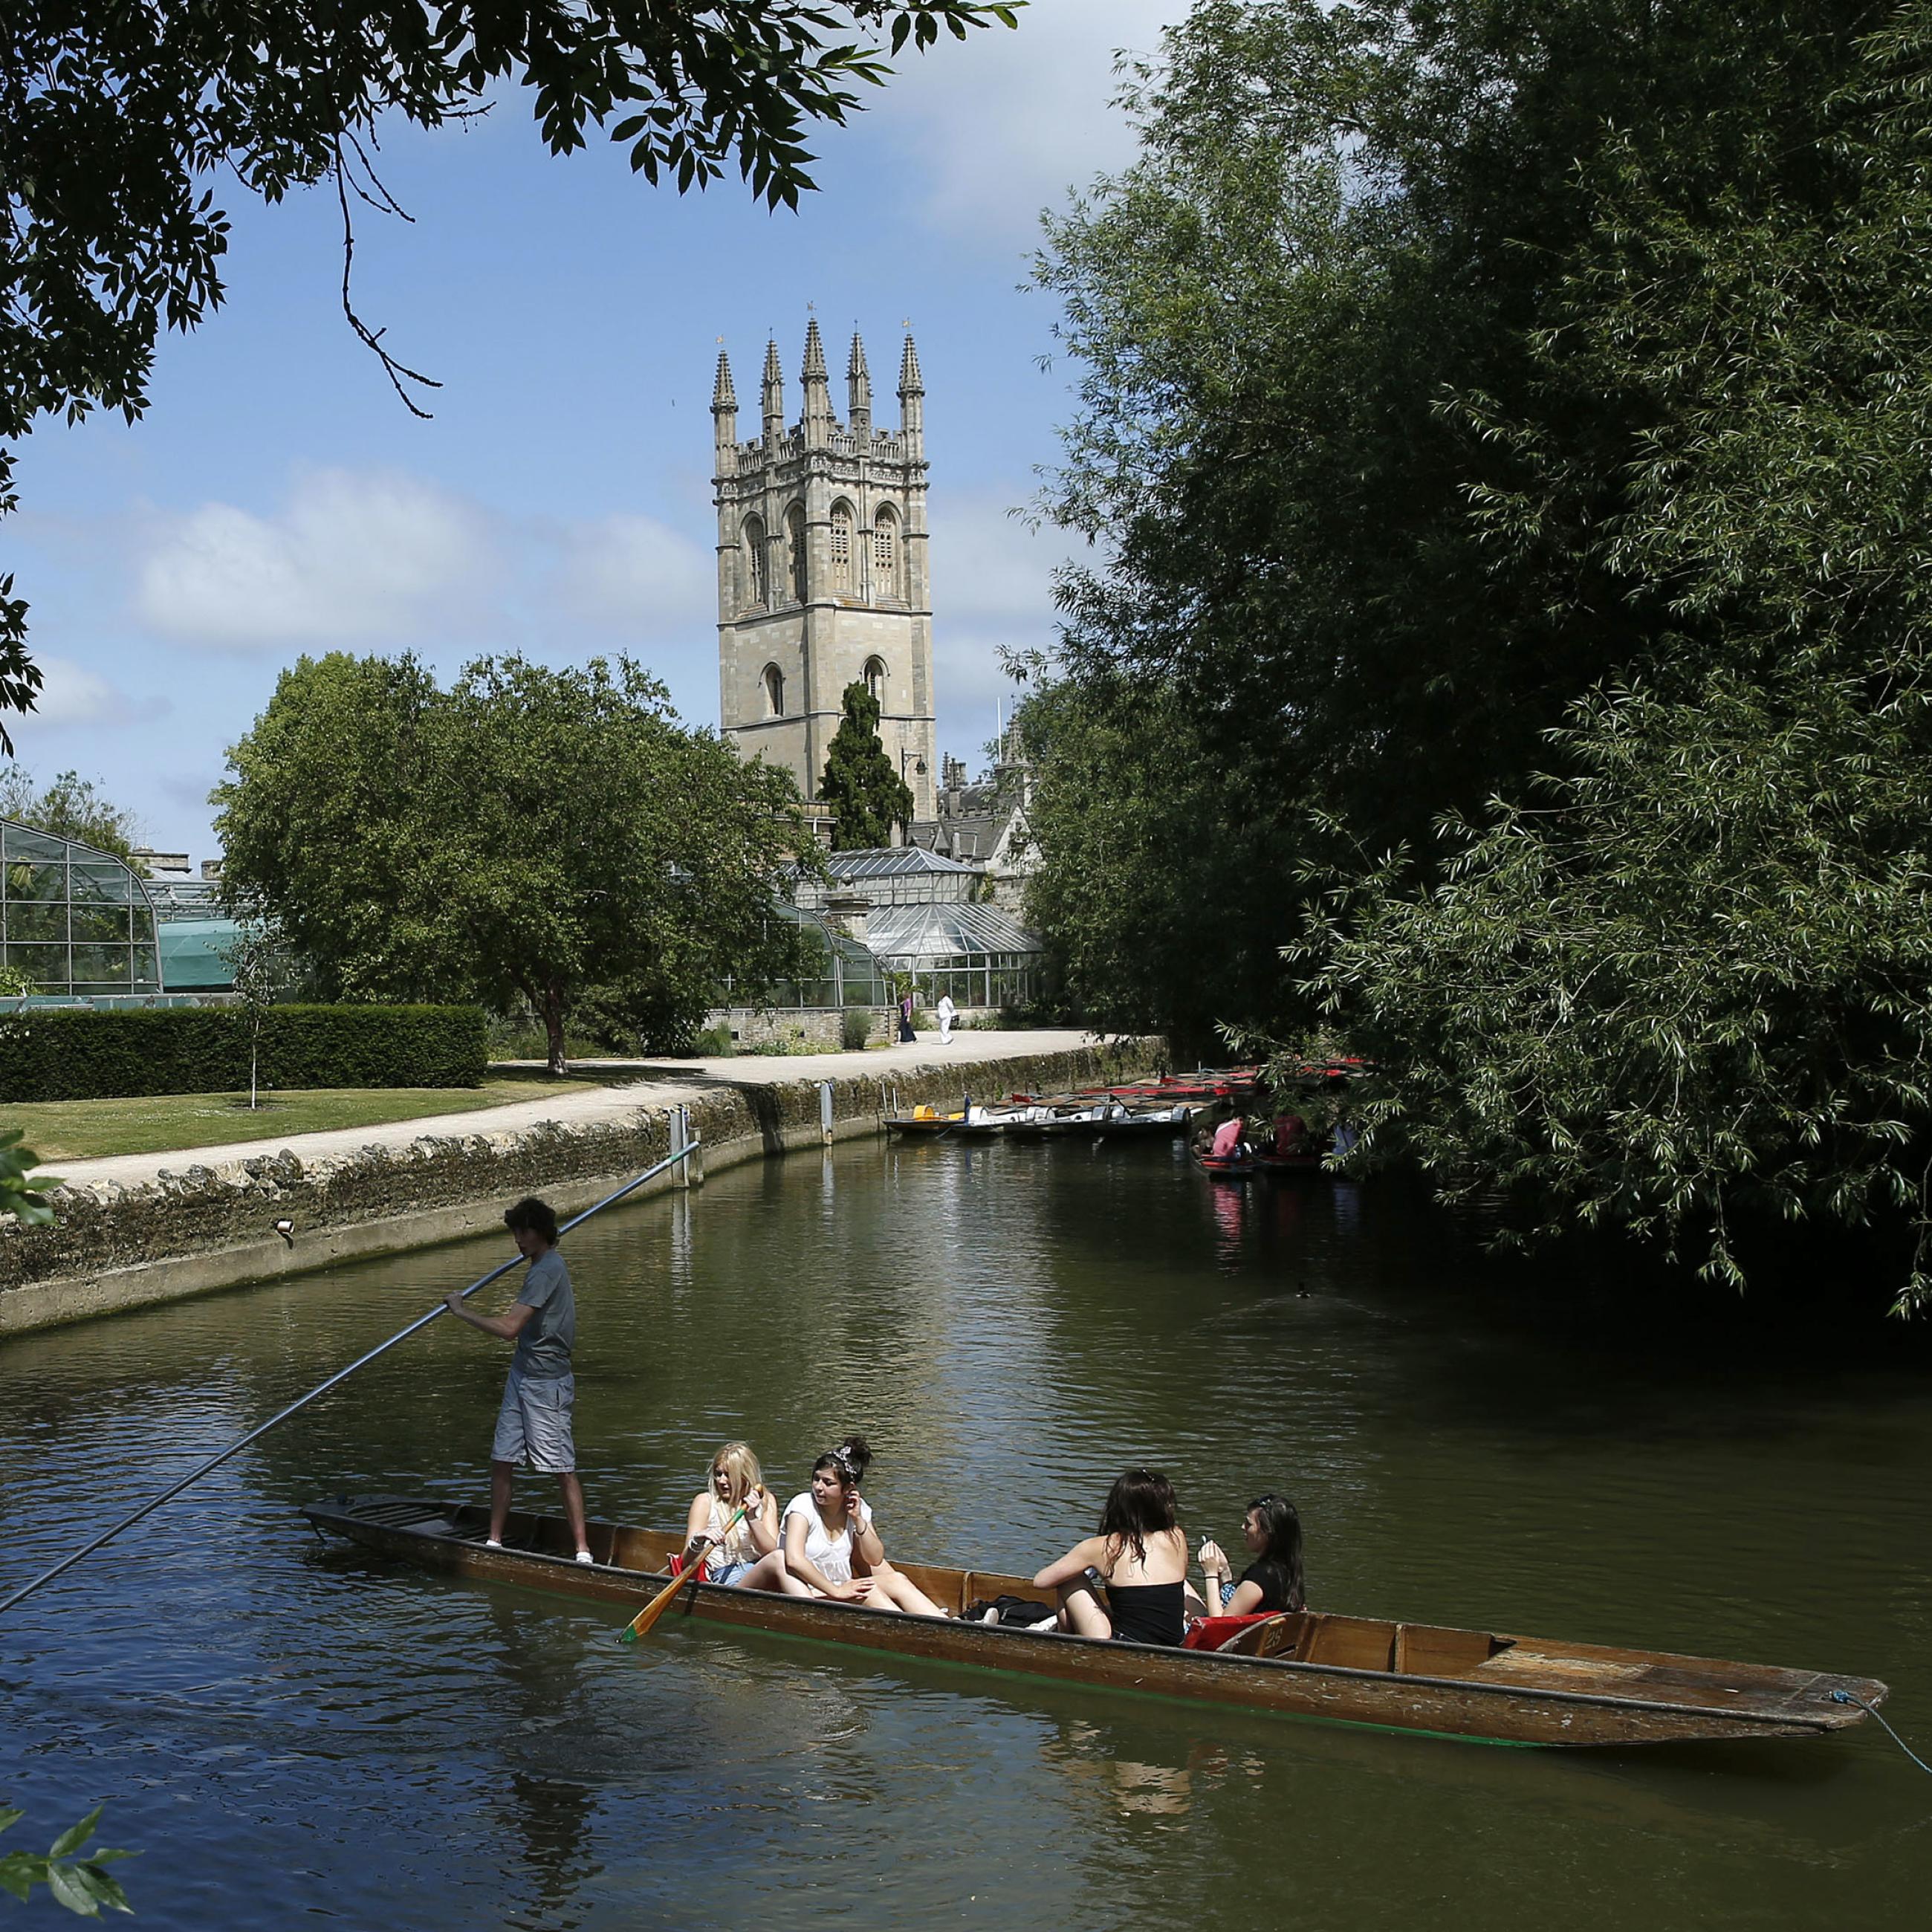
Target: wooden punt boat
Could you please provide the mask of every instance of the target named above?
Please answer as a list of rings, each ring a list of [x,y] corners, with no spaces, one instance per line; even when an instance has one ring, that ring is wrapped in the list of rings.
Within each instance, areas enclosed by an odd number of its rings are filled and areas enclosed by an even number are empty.
[[[1264,1149],[1257,1150],[1252,1157],[1258,1170],[1264,1174],[1279,1175],[1323,1173],[1324,1170],[1324,1156],[1317,1151],[1284,1154]]]
[[[1247,1180],[1256,1178],[1263,1172],[1260,1162],[1251,1157],[1232,1158],[1196,1153],[1192,1156],[1196,1166],[1212,1178],[1229,1180]]]
[[[1076,1137],[1169,1138],[1186,1130],[1192,1111],[1185,1103],[1155,1108],[1139,1108],[1116,1102],[1055,1112],[1050,1104],[1038,1106],[1009,1121],[1006,1132],[1011,1139],[1030,1139]]]
[[[1359,1726],[1516,1745],[1592,1746],[1820,1735],[1859,1721],[1858,1705],[1834,1701],[1838,1690],[1876,1706],[1888,1693],[1876,1680],[1308,1611],[1249,1625],[1222,1652],[1198,1652],[1067,1636],[698,1583],[680,1594],[660,1624],[704,1620],[913,1658]],[[598,1522],[590,1527],[594,1567],[577,1564],[561,1518],[514,1514],[503,1551],[485,1550],[486,1510],[410,1497],[374,1496],[312,1502],[302,1512],[316,1527],[385,1553],[475,1580],[517,1584],[610,1604],[616,1625],[662,1588],[683,1534]],[[956,1613],[973,1602],[1006,1594],[1046,1604],[1028,1579],[906,1562],[897,1566],[933,1599]]]
[[[884,1123],[888,1132],[909,1138],[993,1138],[1004,1133],[1013,1120],[1028,1110],[974,1104],[969,1116],[962,1112],[943,1114],[933,1111],[886,1116]]]

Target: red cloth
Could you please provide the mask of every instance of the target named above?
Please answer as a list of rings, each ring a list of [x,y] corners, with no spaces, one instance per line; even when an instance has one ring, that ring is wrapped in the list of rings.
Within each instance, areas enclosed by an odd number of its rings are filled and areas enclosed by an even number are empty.
[[[1190,1624],[1184,1637],[1183,1648],[1195,1650],[1213,1651],[1220,1649],[1226,1642],[1250,1627],[1268,1621],[1280,1612],[1264,1612],[1240,1616],[1221,1616],[1196,1618]]]

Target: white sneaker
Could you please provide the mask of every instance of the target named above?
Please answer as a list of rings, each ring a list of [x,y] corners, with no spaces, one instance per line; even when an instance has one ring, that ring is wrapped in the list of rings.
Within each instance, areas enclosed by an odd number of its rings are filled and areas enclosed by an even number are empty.
[[[580,1564],[593,1565],[596,1559],[588,1550],[577,1551],[574,1561]]]
[[[486,1539],[484,1546],[487,1550],[500,1551],[504,1548],[504,1545],[500,1541],[492,1539]]]

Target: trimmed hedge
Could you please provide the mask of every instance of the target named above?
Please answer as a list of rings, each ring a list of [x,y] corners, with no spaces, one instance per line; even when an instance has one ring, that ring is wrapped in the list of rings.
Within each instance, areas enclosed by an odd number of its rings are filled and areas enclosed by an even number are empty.
[[[107,1010],[42,1009],[0,1018],[0,1102],[232,1091],[248,1088],[250,1070],[250,1020],[245,1009],[202,1007]],[[455,1006],[301,1005],[270,1008],[262,1025],[258,1076],[264,1084],[284,1089],[478,1086],[486,1069],[486,1019],[481,1008]]]

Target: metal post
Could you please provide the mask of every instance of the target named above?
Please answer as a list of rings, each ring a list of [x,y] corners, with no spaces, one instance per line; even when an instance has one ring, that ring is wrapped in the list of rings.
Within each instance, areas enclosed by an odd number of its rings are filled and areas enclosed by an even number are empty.
[[[674,1186],[681,1190],[688,1190],[690,1185],[688,1160],[682,1158],[690,1144],[689,1112],[687,1106],[676,1103],[669,1110],[668,1123],[670,1157],[679,1162],[675,1170]]]
[[[824,1144],[830,1145],[833,1141],[833,1084],[830,1079],[820,1082],[819,1092],[821,1138]]]

